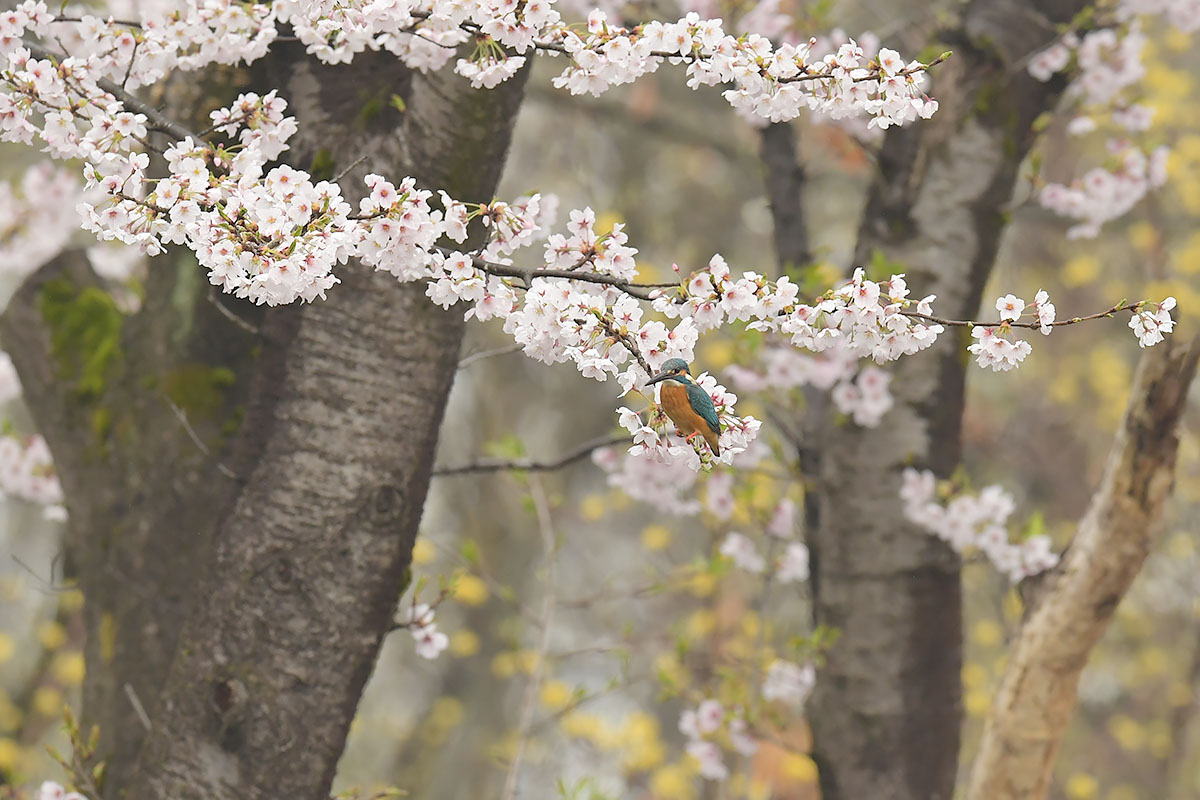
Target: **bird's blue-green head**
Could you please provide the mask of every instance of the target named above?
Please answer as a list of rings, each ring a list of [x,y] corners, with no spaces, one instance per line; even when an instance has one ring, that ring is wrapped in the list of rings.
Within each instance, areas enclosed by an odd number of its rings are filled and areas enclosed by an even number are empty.
[[[647,386],[669,379],[685,384],[690,382],[689,374],[689,364],[680,358],[673,358],[664,362],[659,373],[653,377],[647,382]]]

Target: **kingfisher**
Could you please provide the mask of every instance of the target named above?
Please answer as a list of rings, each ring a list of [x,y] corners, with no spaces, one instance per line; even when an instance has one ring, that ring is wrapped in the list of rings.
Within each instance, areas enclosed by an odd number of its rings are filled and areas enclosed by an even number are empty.
[[[679,432],[689,443],[697,435],[702,436],[715,456],[721,455],[718,441],[721,430],[717,412],[709,394],[689,377],[689,364],[682,359],[673,357],[663,364],[660,372],[647,382],[647,386],[663,382],[660,392],[661,404],[667,415],[675,424]]]

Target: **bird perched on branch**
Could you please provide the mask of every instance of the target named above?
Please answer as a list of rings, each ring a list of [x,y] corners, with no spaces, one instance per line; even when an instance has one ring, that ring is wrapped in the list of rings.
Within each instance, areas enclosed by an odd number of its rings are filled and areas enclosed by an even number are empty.
[[[647,386],[663,382],[660,392],[661,404],[667,415],[675,424],[679,432],[689,443],[697,435],[702,436],[709,446],[714,456],[719,456],[720,452],[718,441],[721,430],[717,412],[709,394],[689,377],[689,365],[683,359],[673,358],[664,363],[660,372],[647,382]]]

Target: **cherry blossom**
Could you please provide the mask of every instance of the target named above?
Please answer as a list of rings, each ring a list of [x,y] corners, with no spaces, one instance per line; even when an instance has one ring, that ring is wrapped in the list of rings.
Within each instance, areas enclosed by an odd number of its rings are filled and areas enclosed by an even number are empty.
[[[431,660],[435,659],[448,647],[449,639],[447,635],[438,630],[435,620],[435,613],[432,607],[426,603],[414,603],[397,615],[397,626],[407,628],[414,641],[416,653],[423,658]]]
[[[20,381],[16,370],[8,353],[0,351],[0,403],[6,403],[20,396],[22,391]]]
[[[996,308],[1000,313],[1001,320],[1015,321],[1019,319],[1025,307],[1025,301],[1010,294],[1000,298],[996,302]]]
[[[1141,57],[1147,39],[1142,31],[1143,20],[1164,16],[1168,24],[1188,33],[1200,29],[1200,6],[1190,0],[1120,0],[1115,5],[1117,25],[1105,25],[1089,31],[1069,31],[1030,61],[1028,69],[1032,76],[1045,82],[1074,63],[1073,79],[1067,93],[1077,114],[1066,127],[1070,134],[1081,135],[1101,129],[1101,120],[1108,116],[1113,126],[1133,133],[1149,130],[1154,110],[1136,101],[1136,90],[1146,73]],[[1069,184],[1046,181],[1037,198],[1043,207],[1079,222],[1068,230],[1068,237],[1095,237],[1104,224],[1129,212],[1143,197],[1166,182],[1167,147],[1153,147],[1123,138],[1111,138],[1106,145],[1117,168],[1095,167]]]
[[[807,581],[809,577],[809,552],[807,547],[800,543],[790,543],[785,550],[784,554],[779,560],[776,577],[780,581],[784,583]]]
[[[58,783],[51,781],[45,781],[41,785],[36,796],[36,800],[88,800],[85,796],[77,792],[69,792]]]
[[[78,221],[61,209],[73,205],[82,185],[75,171],[54,166],[51,162],[41,162],[26,170],[18,183],[0,182],[0,269],[20,277],[31,273],[62,250],[74,232],[79,229]]]
[[[1134,332],[1138,340],[1140,347],[1144,348],[1162,342],[1165,334],[1172,332],[1174,324],[1169,312],[1177,305],[1174,297],[1169,297],[1151,309],[1138,311],[1130,319],[1129,326]]]
[[[999,486],[988,486],[977,495],[959,493],[944,504],[937,497],[937,484],[932,472],[907,468],[903,475],[903,484],[899,494],[904,506],[905,517],[945,541],[958,553],[978,551],[988,558],[996,568],[1014,583],[1054,567],[1058,562],[1058,555],[1052,552],[1049,538],[1042,535],[1032,536],[1018,544],[1010,542],[1006,524],[1015,507],[1012,497]]]
[[[720,554],[729,559],[739,568],[752,573],[762,573],[766,566],[765,559],[757,550],[752,541],[742,534],[735,532],[729,532],[720,547]]]
[[[749,756],[756,752],[759,744],[750,733],[741,708],[727,709],[718,701],[710,698],[702,701],[696,709],[687,709],[680,716],[678,728],[687,738],[686,752],[697,762],[701,776],[708,780],[723,782],[729,778],[730,772],[725,762],[721,745],[712,739],[723,731],[728,734],[729,745],[740,755]]]
[[[815,668],[811,663],[799,664],[783,660],[777,659],[768,667],[762,687],[762,694],[765,700],[778,701],[798,708],[804,704],[815,686],[816,679]]]

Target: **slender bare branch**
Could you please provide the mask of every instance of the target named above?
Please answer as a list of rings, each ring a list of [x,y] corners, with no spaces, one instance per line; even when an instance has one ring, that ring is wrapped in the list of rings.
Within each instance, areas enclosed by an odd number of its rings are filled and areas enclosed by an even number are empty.
[[[149,123],[148,127],[170,135],[176,139],[181,140],[191,136],[198,144],[203,138],[194,133],[144,102],[109,79],[99,79],[96,84],[102,89],[121,101],[128,110],[145,115]],[[28,49],[34,56],[51,59],[58,63],[68,57],[34,42],[23,41],[22,45]]]
[[[596,450],[606,447],[630,443],[633,439],[627,435],[603,437],[587,442],[571,450],[556,459],[548,461],[538,461],[530,459],[486,459],[454,467],[436,468],[432,473],[434,477],[440,477],[489,472],[516,471],[542,472],[555,470],[567,466],[588,456]]]
[[[517,734],[516,750],[508,771],[501,800],[514,800],[524,754],[533,726],[533,720],[549,647],[550,630],[553,622],[556,598],[556,580],[555,561],[556,541],[548,498],[538,477],[532,475],[529,483],[543,549],[543,561],[545,572],[543,601],[541,612],[541,632],[536,659],[527,684]]]

